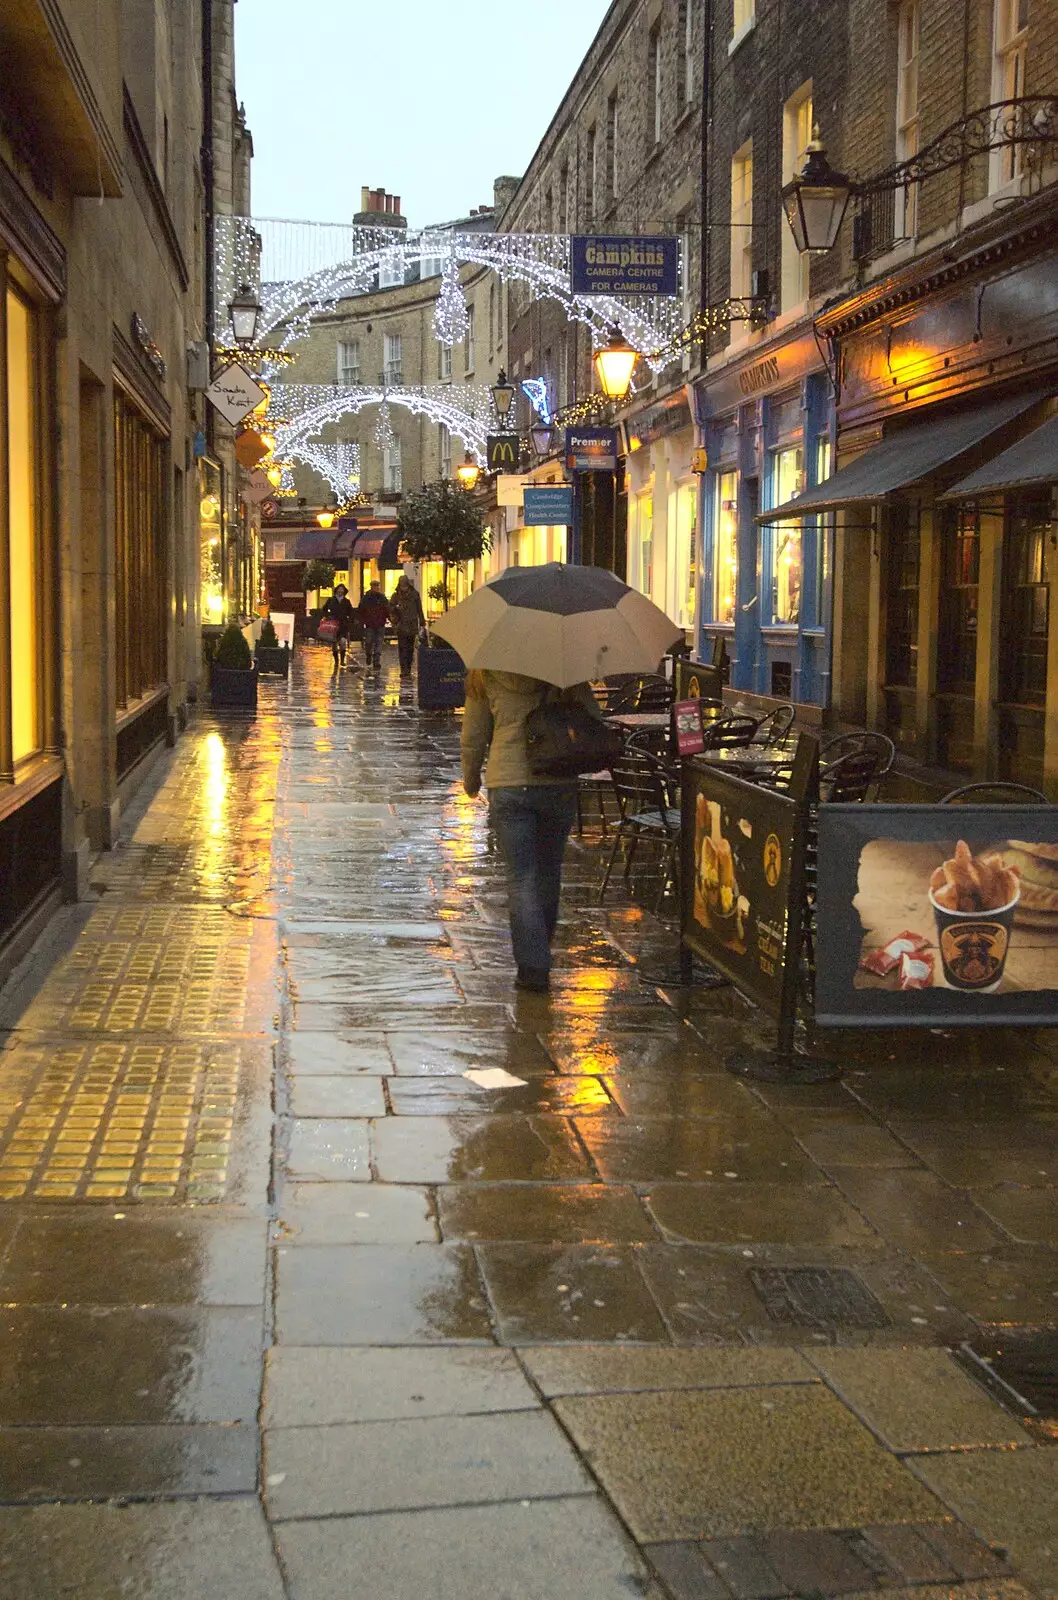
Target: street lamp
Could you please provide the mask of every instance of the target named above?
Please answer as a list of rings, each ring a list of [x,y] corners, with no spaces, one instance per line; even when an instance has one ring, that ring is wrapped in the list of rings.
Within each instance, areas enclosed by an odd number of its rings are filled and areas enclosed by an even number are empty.
[[[266,476],[269,482],[274,488],[278,488],[282,482],[282,471],[278,465],[273,464],[266,469]]]
[[[316,515],[316,520],[321,529],[328,531],[332,528],[335,520],[335,514],[330,511],[322,510]]]
[[[465,454],[463,463],[458,466],[456,475],[463,489],[469,492],[476,487],[480,474],[480,468],[469,450]]]
[[[516,392],[514,385],[509,382],[505,370],[501,369],[498,375],[498,382],[490,388],[497,417],[502,426],[508,420]]]
[[[229,310],[235,341],[242,348],[252,347],[256,340],[258,325],[262,309],[254,293],[247,285],[243,285],[230,303]]]
[[[609,399],[622,400],[628,393],[634,368],[638,359],[638,352],[629,345],[618,327],[614,326],[610,331],[609,343],[596,351],[592,360],[602,393]]]
[[[846,175],[831,169],[817,127],[806,152],[807,159],[800,175],[784,186],[782,193],[783,206],[799,252],[823,253],[829,251],[835,244],[847,209],[853,186]]]
[[[554,431],[551,424],[541,422],[530,428],[530,436],[534,451],[540,457],[546,457],[553,449]]]

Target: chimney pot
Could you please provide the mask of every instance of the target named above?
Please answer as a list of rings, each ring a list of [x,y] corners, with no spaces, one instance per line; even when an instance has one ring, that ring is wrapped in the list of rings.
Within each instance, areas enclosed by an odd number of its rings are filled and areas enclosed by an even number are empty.
[[[369,190],[367,186],[362,186],[361,191],[361,212],[367,212],[369,209]]]
[[[393,196],[393,210],[394,214],[399,215],[401,214],[401,201],[400,196]]]

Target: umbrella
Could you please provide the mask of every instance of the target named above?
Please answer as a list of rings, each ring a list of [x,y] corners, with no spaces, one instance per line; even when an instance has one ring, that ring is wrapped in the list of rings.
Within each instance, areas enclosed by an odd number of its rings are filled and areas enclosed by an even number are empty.
[[[655,672],[662,657],[684,634],[656,605],[605,569],[555,563],[507,570],[432,624],[434,630],[458,651],[469,668],[516,672],[562,687],[617,674]]]

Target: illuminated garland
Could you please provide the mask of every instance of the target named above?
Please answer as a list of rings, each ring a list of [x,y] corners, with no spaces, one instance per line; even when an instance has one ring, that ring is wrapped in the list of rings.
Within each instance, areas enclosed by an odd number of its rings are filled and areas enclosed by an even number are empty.
[[[279,457],[303,461],[321,471],[340,497],[347,493],[349,485],[341,480],[360,470],[359,447],[351,444],[344,447],[357,454],[345,471],[345,458],[335,453],[343,447],[320,443],[321,432],[373,405],[387,410],[397,405],[446,428],[484,465],[487,438],[492,418],[492,395],[487,386],[432,385],[417,389],[358,386],[275,384],[273,391],[273,405],[290,421],[274,427]],[[325,452],[328,470],[324,470],[321,452]]]
[[[459,277],[459,270],[454,253],[450,253],[445,263],[440,290],[434,311],[433,322],[435,336],[440,343],[450,348],[463,341],[469,329],[469,317]]]
[[[394,434],[390,419],[388,399],[384,398],[381,404],[373,433],[374,441],[379,448],[384,451],[391,449],[394,443]]]
[[[549,402],[547,380],[542,378],[529,378],[521,380],[520,387],[536,413],[544,424],[549,424],[552,420]]]

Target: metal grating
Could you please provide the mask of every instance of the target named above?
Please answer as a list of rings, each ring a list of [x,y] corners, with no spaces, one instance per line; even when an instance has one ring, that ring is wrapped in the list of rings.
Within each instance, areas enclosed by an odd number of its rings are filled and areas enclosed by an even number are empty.
[[[883,1306],[862,1281],[850,1269],[821,1267],[773,1268],[751,1268],[749,1276],[769,1315],[775,1322],[824,1329],[861,1330],[884,1329],[892,1324]]]

